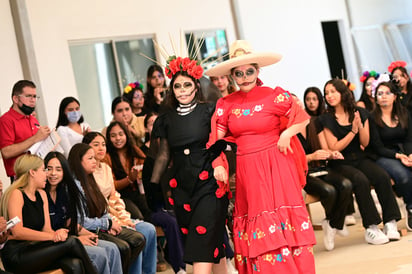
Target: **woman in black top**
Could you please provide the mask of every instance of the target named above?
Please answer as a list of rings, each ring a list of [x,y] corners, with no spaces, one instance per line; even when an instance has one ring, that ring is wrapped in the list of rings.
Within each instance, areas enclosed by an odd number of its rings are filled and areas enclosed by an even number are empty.
[[[88,256],[86,251],[81,243],[77,238],[68,237],[68,229],[60,229],[55,231],[51,228],[48,207],[48,202],[46,193],[42,190],[45,186],[47,169],[45,169],[43,161],[40,157],[33,155],[25,154],[18,158],[15,164],[15,168],[17,179],[13,184],[8,187],[1,200],[1,213],[7,220],[17,216],[22,221],[11,229],[12,235],[10,236],[1,253],[3,264],[6,270],[15,273],[34,273],[57,268],[61,268],[66,273],[97,273]]]
[[[390,82],[381,82],[376,89],[376,100],[377,104],[372,116],[371,125],[372,147],[378,158],[376,162],[389,173],[395,183],[394,189],[397,194],[402,197],[406,205],[408,217],[406,223],[408,230],[412,231],[412,136],[412,120],[410,115],[406,109],[401,104],[394,85]]]
[[[382,244],[392,240],[398,240],[400,236],[397,230],[396,221],[401,218],[400,211],[392,191],[389,174],[373,161],[367,157],[361,147],[367,147],[369,143],[369,122],[367,116],[366,110],[356,107],[352,94],[344,82],[338,79],[333,79],[325,83],[324,94],[328,108],[327,113],[321,116],[321,121],[324,127],[324,131],[327,143],[329,149],[340,151],[345,158],[342,160],[333,160],[328,162],[331,168],[340,173],[351,181],[353,185],[353,189],[362,218],[365,229],[365,238],[368,243],[375,244]],[[370,192],[370,185],[374,186],[376,192],[382,207],[384,227],[385,234],[376,226],[382,221],[378,213]]]

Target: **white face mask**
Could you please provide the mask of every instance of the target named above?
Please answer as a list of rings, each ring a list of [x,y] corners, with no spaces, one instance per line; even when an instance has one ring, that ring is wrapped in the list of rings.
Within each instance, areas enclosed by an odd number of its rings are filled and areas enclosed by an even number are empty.
[[[67,115],[68,121],[71,123],[77,123],[80,119],[82,115],[83,114],[79,111],[70,111],[72,112],[68,112]]]

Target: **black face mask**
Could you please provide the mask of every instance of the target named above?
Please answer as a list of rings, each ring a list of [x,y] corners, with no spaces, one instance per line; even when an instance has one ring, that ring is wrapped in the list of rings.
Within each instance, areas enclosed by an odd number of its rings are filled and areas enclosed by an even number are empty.
[[[32,114],[32,113],[35,109],[35,107],[31,107],[24,104],[21,105],[23,106],[19,106],[19,108],[25,115],[29,115]]]

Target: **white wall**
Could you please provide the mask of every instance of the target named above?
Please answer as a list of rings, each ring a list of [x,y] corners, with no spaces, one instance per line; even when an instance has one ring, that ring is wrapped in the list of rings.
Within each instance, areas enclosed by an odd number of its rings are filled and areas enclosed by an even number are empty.
[[[206,2],[201,0],[157,1],[147,1],[125,0],[120,1],[104,0],[93,0],[89,1],[75,0],[66,1],[44,0],[26,1],[43,92],[48,103],[47,116],[49,124],[55,124],[57,117],[59,101],[65,96],[74,96],[78,98],[77,94],[68,45],[68,41],[83,39],[97,39],[120,36],[135,36],[141,34],[156,34],[158,41],[168,47],[169,43],[169,33],[178,41],[180,28],[184,31],[217,28],[226,28],[229,41],[235,40],[229,2],[216,0]],[[173,51],[169,47],[169,52]]]
[[[0,106],[1,114],[5,113],[10,107],[12,103],[11,98],[11,93],[14,83],[23,77],[17,45],[13,24],[9,2],[8,0],[0,0],[0,31],[1,35],[0,44],[0,72]],[[9,180],[6,175],[2,159],[0,159],[0,179],[3,183],[5,187],[9,185]]]

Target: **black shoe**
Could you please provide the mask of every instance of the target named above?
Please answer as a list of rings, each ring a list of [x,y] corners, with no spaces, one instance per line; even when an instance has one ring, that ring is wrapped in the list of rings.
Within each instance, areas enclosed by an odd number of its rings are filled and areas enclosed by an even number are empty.
[[[412,231],[412,209],[408,209],[408,208],[406,209],[407,213],[406,226],[408,231]]]

